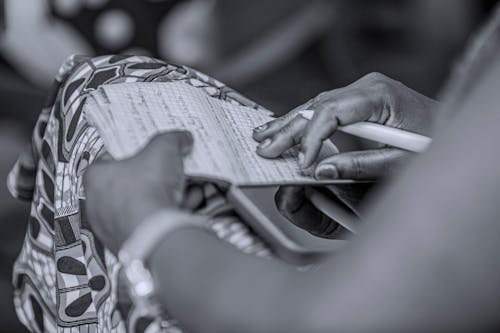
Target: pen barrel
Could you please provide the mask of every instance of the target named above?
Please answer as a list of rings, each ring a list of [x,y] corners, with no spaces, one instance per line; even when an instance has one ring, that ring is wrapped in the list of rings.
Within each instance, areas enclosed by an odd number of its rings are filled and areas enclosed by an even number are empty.
[[[343,132],[359,137],[378,142],[410,151],[415,152],[424,152],[433,140],[431,138],[415,133],[370,122],[360,122],[353,124],[339,127],[338,129]]]

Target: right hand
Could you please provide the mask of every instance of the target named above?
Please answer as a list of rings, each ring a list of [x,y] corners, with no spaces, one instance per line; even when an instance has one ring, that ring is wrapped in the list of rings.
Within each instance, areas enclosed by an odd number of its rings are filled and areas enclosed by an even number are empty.
[[[399,82],[379,73],[371,73],[346,87],[322,93],[315,98],[289,112],[289,113],[254,129],[253,138],[261,143],[256,150],[261,157],[276,158],[293,146],[300,144],[299,163],[302,168],[308,168],[316,161],[322,144],[341,126],[363,121],[369,121],[422,134],[429,134],[433,119],[432,110],[436,102],[403,85]],[[378,149],[340,153],[318,162],[315,171],[315,177],[323,179],[339,178],[368,179],[378,178],[390,172],[409,153],[396,148],[385,147]],[[314,115],[310,121],[301,116],[299,112],[307,109],[315,110]]]

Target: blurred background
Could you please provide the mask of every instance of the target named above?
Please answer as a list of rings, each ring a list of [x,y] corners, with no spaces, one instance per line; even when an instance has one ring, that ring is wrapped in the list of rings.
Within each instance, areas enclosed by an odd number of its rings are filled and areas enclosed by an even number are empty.
[[[215,77],[280,115],[323,91],[346,85],[372,71],[381,72],[428,96],[436,97],[451,68],[474,30],[485,20],[497,1],[487,0],[246,0],[0,0],[0,274],[0,332],[23,332],[13,311],[10,282],[11,266],[21,246],[27,223],[28,205],[12,200],[6,189],[5,179],[19,152],[30,141],[30,133],[44,100],[44,96],[58,68],[67,56],[74,53],[92,55],[118,53],[148,55],[172,62],[191,66]]]

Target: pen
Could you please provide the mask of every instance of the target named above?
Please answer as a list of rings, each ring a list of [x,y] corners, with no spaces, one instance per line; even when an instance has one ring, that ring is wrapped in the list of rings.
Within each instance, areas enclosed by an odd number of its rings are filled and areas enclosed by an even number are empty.
[[[382,143],[410,151],[415,152],[424,152],[428,147],[432,141],[432,139],[423,135],[371,122],[359,122],[354,124],[343,126],[339,126],[338,130],[355,136]],[[304,110],[299,112],[301,116],[311,121],[315,110]]]

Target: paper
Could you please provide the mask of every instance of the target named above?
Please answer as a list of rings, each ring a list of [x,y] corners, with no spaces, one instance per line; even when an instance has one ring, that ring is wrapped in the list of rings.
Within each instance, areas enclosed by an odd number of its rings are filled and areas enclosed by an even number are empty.
[[[273,119],[267,112],[237,105],[210,97],[201,89],[180,83],[128,83],[107,85],[92,93],[86,104],[84,111],[89,123],[97,128],[108,152],[116,159],[122,159],[133,155],[148,142],[151,137],[161,132],[184,129],[190,131],[194,138],[193,150],[185,160],[185,173],[190,176],[219,179],[237,185],[292,184],[318,183],[311,177],[303,174],[296,161],[297,149],[290,149],[279,159],[266,159],[258,156],[255,152],[258,143],[251,138],[253,128]],[[334,153],[336,149],[331,147],[330,153]]]

